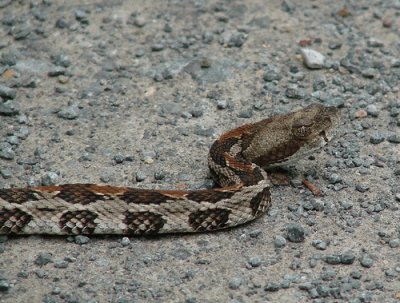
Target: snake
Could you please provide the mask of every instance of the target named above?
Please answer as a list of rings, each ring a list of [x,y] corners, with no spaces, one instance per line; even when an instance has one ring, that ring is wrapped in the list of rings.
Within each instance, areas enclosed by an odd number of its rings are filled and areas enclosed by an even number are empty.
[[[189,190],[154,190],[96,184],[70,184],[17,188],[0,188],[0,235],[12,234],[21,235],[39,234],[52,235],[129,235],[133,236],[178,233],[208,232],[232,227],[249,222],[265,214],[271,206],[271,182],[266,171],[270,167],[296,163],[299,159],[308,155],[326,145],[336,133],[336,126],[340,118],[340,110],[333,106],[327,106],[315,103],[291,112],[273,116],[257,122],[240,126],[221,135],[211,146],[208,156],[208,166],[216,187],[211,189]]]

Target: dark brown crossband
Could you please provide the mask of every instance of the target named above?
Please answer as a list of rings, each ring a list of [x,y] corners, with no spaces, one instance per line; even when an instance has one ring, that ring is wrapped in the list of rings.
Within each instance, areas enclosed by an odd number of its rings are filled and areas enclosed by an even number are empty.
[[[227,209],[216,208],[214,209],[201,210],[191,213],[189,216],[189,225],[196,231],[210,231],[223,228],[227,225],[231,211]]]
[[[139,212],[125,212],[125,217],[123,221],[127,226],[125,233],[128,234],[138,235],[151,234],[157,234],[167,221],[161,217],[163,215],[147,211]]]

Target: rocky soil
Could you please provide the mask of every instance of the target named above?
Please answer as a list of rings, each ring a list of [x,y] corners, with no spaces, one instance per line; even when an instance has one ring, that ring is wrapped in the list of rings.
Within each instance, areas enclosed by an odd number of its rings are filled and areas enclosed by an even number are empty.
[[[67,183],[98,183],[147,188],[195,189],[212,187],[206,160],[209,147],[218,135],[231,128],[316,102],[341,108],[343,118],[336,137],[328,147],[291,169],[291,185],[273,187],[273,205],[267,216],[241,227],[214,233],[152,237],[96,237],[0,236],[0,302],[119,302],[231,302],[400,302],[400,4],[398,0],[322,1],[262,0],[240,1],[127,1],[0,0],[0,188]],[[323,193],[318,198],[301,184],[306,178]]]

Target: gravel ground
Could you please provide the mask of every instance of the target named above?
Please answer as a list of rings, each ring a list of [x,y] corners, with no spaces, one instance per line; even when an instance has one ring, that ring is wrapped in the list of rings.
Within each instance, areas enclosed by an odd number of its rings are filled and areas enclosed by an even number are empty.
[[[269,1],[154,1],[0,0],[0,188],[84,182],[101,183],[148,188],[169,188],[192,189],[212,187],[206,163],[207,150],[218,135],[233,127],[317,102],[342,108],[343,117],[338,136],[328,147],[291,170],[291,185],[273,187],[273,205],[268,215],[248,225],[216,233],[135,238],[115,237],[0,237],[0,302],[200,302],[400,302],[400,89],[400,4],[398,0],[342,1],[283,0]],[[323,192],[316,198],[300,183],[305,177]]]

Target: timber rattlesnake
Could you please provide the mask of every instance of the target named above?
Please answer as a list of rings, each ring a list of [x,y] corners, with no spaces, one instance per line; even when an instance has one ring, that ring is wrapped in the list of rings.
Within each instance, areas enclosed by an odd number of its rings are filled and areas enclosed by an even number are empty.
[[[209,152],[208,161],[210,170],[215,181],[221,188],[190,191],[166,190],[150,190],[91,184],[71,184],[25,188],[0,189],[0,234],[56,234],[60,235],[75,234],[119,234],[134,235],[210,231],[235,226],[257,218],[267,211],[271,203],[270,186],[266,173],[262,168],[295,160],[326,144],[331,138],[339,117],[339,109],[313,104],[303,109],[290,113],[269,118],[253,124],[247,124],[227,132],[214,142]]]

